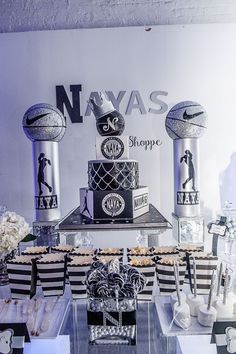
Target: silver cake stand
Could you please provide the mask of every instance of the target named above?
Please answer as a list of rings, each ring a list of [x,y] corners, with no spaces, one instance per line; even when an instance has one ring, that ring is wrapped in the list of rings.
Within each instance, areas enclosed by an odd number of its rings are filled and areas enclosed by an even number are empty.
[[[56,225],[56,229],[60,232],[67,232],[91,230],[97,231],[106,230],[139,230],[160,229],[164,231],[173,227],[168,220],[151,204],[149,204],[149,212],[144,214],[141,216],[134,219],[110,220],[92,220],[80,214],[80,207],[77,207],[74,209],[67,215]]]

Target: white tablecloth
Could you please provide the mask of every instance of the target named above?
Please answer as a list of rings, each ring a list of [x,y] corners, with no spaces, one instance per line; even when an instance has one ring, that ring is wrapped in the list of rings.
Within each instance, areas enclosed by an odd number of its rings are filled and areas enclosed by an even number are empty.
[[[25,345],[24,354],[53,354],[51,353],[60,354],[70,354],[70,340],[69,335],[61,335],[54,339],[32,339],[31,343],[25,343]]]
[[[202,336],[197,335],[193,335],[189,336],[185,335],[186,336],[179,336],[177,337],[178,343],[177,348],[178,346],[177,354],[200,354],[198,353],[207,354],[217,354],[216,344],[210,344],[211,339],[211,335],[200,335]]]

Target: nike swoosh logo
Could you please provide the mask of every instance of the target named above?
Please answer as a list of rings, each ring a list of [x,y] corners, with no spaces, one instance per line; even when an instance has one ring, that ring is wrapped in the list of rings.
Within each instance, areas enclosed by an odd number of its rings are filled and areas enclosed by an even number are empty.
[[[38,120],[50,114],[51,113],[45,113],[47,114],[42,114],[30,119],[29,119],[28,115],[26,119],[26,124],[29,125],[31,125]]]
[[[203,111],[201,112],[197,112],[193,114],[187,114],[187,113],[186,109],[183,115],[183,119],[188,120],[192,119],[204,113]]]

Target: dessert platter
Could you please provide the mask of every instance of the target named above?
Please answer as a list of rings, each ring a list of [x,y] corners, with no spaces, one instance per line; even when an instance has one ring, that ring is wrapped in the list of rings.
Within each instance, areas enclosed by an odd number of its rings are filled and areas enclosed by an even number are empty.
[[[29,300],[30,299],[21,300],[23,299],[16,300],[10,299],[4,300],[0,300],[0,315],[1,323],[26,323],[27,328],[31,339],[37,338],[42,339],[50,339],[55,338],[59,335],[61,328],[69,307],[69,299],[53,297],[48,299],[40,297],[36,298]]]

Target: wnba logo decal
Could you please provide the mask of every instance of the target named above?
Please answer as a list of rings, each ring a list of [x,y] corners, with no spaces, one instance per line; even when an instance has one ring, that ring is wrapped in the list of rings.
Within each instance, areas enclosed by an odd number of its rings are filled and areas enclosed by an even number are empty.
[[[121,157],[123,155],[124,151],[124,144],[121,139],[120,139],[116,137],[109,137],[104,140],[101,146],[101,151],[103,156],[108,159],[117,159]]]
[[[105,196],[102,201],[102,208],[104,212],[108,215],[113,217],[118,215],[122,213],[125,207],[125,202],[124,200],[119,194],[115,193],[110,193]]]
[[[53,195],[47,196],[49,195],[43,196],[43,193],[44,195],[43,189],[50,193],[53,191],[53,187],[49,185],[45,179],[45,172],[46,168],[50,168],[51,166],[51,162],[50,160],[46,158],[44,153],[40,153],[38,159],[38,168],[37,179],[39,192],[39,196],[35,196],[35,203],[36,209],[53,209],[58,207],[57,195]]]

